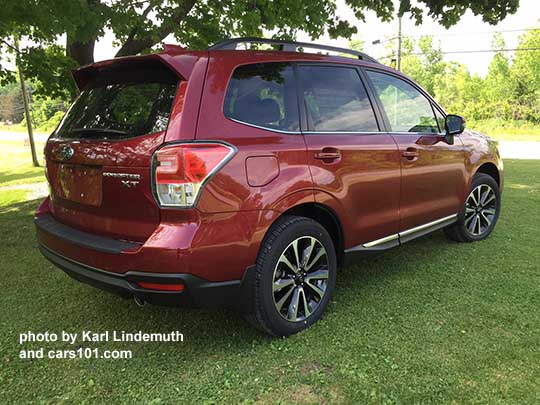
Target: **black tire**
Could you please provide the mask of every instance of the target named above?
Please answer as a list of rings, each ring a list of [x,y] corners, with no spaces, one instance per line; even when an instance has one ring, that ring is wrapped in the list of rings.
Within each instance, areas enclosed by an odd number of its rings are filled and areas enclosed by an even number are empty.
[[[246,320],[259,329],[274,336],[288,336],[307,328],[320,319],[329,302],[335,286],[337,267],[337,258],[332,240],[327,231],[317,222],[309,218],[294,216],[287,216],[278,220],[269,231],[261,246],[257,260],[253,288],[253,300],[250,311],[245,315]],[[295,251],[303,256],[297,260],[302,265],[296,266],[297,273],[282,261],[282,256],[289,257],[295,253],[294,246],[298,247]],[[293,283],[274,292],[274,284],[281,282],[288,283],[294,278]],[[291,300],[286,306],[282,303],[281,312],[277,307],[286,294],[290,294]],[[327,278],[314,277],[315,272],[318,277],[325,274]],[[325,282],[323,297],[319,295],[323,288]],[[296,306],[292,301],[296,296]],[[294,255],[289,263],[293,264]],[[312,290],[312,285],[318,288]],[[327,255],[322,251],[323,247]],[[283,302],[287,303],[288,298]]]
[[[478,173],[474,175],[470,190],[463,207],[458,216],[458,221],[445,229],[446,235],[451,239],[458,242],[471,242],[483,240],[491,234],[497,222],[501,208],[501,202],[499,188],[497,183],[491,176],[482,173]],[[479,199],[477,194],[480,186],[480,193],[489,193],[488,187],[493,191],[494,197],[487,205],[479,204],[475,206],[475,201]],[[485,213],[489,211],[494,210],[494,215],[489,215]],[[475,192],[474,199],[470,196]],[[474,216],[479,217],[475,220],[480,223],[475,222]],[[472,225],[477,224],[478,228]],[[470,228],[474,228],[473,232]],[[486,199],[489,198],[490,193]]]

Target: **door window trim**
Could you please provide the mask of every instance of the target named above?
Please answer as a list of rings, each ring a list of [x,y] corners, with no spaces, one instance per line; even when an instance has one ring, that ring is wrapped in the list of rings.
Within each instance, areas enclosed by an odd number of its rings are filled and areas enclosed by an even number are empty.
[[[385,110],[374,86],[372,81],[367,73],[369,71],[394,77],[403,81],[410,85],[427,99],[430,104],[434,118],[439,127],[438,119],[437,121],[435,114],[435,109],[439,111],[444,118],[446,118],[446,112],[436,102],[432,97],[417,84],[410,79],[400,74],[380,69],[369,67],[370,68],[360,67],[369,85],[371,91],[375,99],[380,112],[385,129],[388,134],[397,135],[403,135],[420,134],[424,136],[441,136],[442,133],[436,133],[428,132],[424,133],[418,132],[414,132],[392,131],[390,123]]]
[[[280,133],[287,134],[301,134],[301,131],[290,131],[261,126],[233,118],[231,117],[225,116],[225,118],[236,123],[244,125],[263,130]]]
[[[445,128],[441,128],[439,120],[437,118],[437,113],[439,110],[440,109],[436,108],[434,103],[432,101],[431,105],[431,109],[432,108],[439,131],[438,135],[444,135],[445,133]],[[444,119],[446,119],[446,115],[440,112],[439,112],[443,118]]]
[[[222,111],[226,119],[236,123],[267,131],[295,135],[303,134],[308,135],[327,135],[331,134],[358,135],[375,135],[383,133],[395,135],[402,135],[421,134],[424,136],[439,136],[444,133],[444,129],[438,133],[401,132],[397,131],[391,131],[391,126],[381,101],[367,72],[371,71],[394,77],[403,81],[410,85],[427,99],[430,104],[435,120],[439,124],[434,113],[436,109],[445,119],[447,114],[441,106],[426,92],[413,81],[405,76],[398,73],[356,64],[348,64],[331,62],[305,61],[287,61],[293,69],[293,74],[296,90],[296,95],[299,113],[299,125],[300,129],[297,131],[290,131],[260,126],[227,116],[224,112],[224,108],[225,98],[223,101]],[[356,70],[370,103],[378,127],[378,131],[317,131],[310,128],[307,117],[307,110],[303,98],[303,88],[298,69],[301,66],[318,66],[349,69]],[[231,71],[228,82],[227,89],[235,70],[239,67],[249,65],[265,63],[277,63],[273,61],[264,62],[243,63],[234,67]]]
[[[292,61],[281,61],[279,60],[275,61],[256,62],[249,62],[236,65],[231,69],[223,95],[222,103],[220,111],[226,119],[236,123],[267,131],[293,135],[298,135],[302,134],[301,127],[302,129],[302,118],[301,116],[302,112],[298,103],[298,91],[296,69],[296,62]],[[295,83],[295,89],[298,108],[299,130],[293,131],[285,130],[262,126],[244,121],[228,116],[225,112],[226,95],[236,70],[243,67],[248,66],[264,64],[275,64],[278,63],[284,63],[290,65],[293,71],[293,79]]]
[[[302,134],[309,135],[328,135],[332,134],[357,135],[376,135],[385,132],[382,117],[378,111],[378,107],[375,103],[374,94],[371,93],[370,88],[367,84],[361,70],[361,66],[354,64],[347,64],[327,62],[318,62],[303,61],[299,62],[295,62],[295,80],[297,84],[297,95],[300,112],[300,127]],[[378,129],[378,131],[317,131],[310,128],[307,117],[307,107],[305,104],[303,96],[303,88],[298,69],[301,66],[318,66],[349,69],[355,70],[358,75],[360,82],[363,86],[371,106]]]

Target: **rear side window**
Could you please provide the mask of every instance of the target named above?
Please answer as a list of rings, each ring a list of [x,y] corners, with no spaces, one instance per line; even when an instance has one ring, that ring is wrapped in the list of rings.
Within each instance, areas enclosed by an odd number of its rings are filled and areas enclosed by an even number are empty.
[[[71,139],[89,138],[94,139],[123,139],[166,130],[176,91],[178,78],[166,68],[129,71],[121,72],[117,71],[101,74],[88,85],[83,90],[70,109],[57,129],[55,135],[62,138]]]
[[[439,133],[439,129],[438,124],[435,118],[431,103],[423,94],[409,83],[394,76],[374,71],[367,71],[368,75],[373,83],[378,96],[382,103],[390,124],[392,133],[393,132]]]
[[[263,63],[261,64],[246,65],[236,68],[230,81],[225,98],[224,109],[225,116],[237,121],[265,128],[286,131],[299,131],[298,107],[293,68],[289,63]]]
[[[307,110],[309,130],[319,132],[377,132],[379,128],[370,102],[363,84],[356,70],[351,68],[308,65],[310,66],[300,66],[298,70],[301,79],[303,92],[303,100]]]

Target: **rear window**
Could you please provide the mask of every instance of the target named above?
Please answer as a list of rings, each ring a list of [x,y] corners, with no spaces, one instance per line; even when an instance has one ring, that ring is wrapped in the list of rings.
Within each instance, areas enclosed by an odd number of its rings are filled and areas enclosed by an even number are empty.
[[[224,109],[225,116],[237,121],[265,128],[286,131],[299,131],[298,105],[295,90],[293,67],[288,63],[261,63],[238,67],[234,72],[229,84],[225,98]]]
[[[128,70],[115,70],[98,75],[93,81],[86,86],[68,111],[54,134],[58,137],[68,139],[124,139],[146,134],[164,131],[167,127],[179,79],[170,71],[164,67],[160,68]]]

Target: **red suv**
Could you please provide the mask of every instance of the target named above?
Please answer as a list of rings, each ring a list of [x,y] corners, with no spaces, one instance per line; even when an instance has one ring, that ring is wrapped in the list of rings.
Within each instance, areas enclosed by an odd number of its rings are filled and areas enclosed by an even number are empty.
[[[36,211],[37,236],[42,254],[75,279],[144,302],[173,305],[236,307],[252,324],[273,335],[289,335],[306,328],[320,318],[331,297],[339,267],[352,255],[391,248],[440,228],[453,240],[464,242],[482,240],[491,233],[498,219],[504,168],[495,143],[483,135],[464,130],[464,120],[459,116],[449,115],[411,79],[360,52],[303,43],[247,38],[226,40],[205,51],[190,51],[167,45],[163,53],[121,58],[89,65],[73,72],[81,93],[47,143],[45,150],[50,194]],[[240,43],[266,44],[275,50],[235,50]],[[337,51],[355,58],[300,52],[298,48]]]

